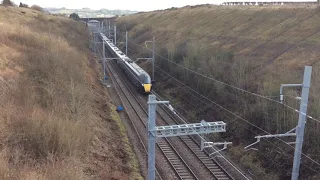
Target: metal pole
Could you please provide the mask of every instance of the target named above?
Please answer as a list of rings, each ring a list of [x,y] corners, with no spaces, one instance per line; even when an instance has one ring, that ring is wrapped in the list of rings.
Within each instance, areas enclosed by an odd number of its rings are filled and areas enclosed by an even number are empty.
[[[103,66],[103,83],[105,83],[106,71],[106,64],[105,49],[105,41],[103,41],[103,62],[102,60]]]
[[[116,26],[114,26],[114,45],[116,45]]]
[[[101,25],[100,32],[103,32],[103,25],[104,27],[103,22],[102,20]]]
[[[126,30],[126,55],[128,55],[128,34]]]
[[[111,32],[110,19],[108,22],[108,30],[109,38],[111,38]]]
[[[280,101],[282,104],[284,99],[283,98],[283,87],[300,87],[303,85],[301,84],[281,84],[280,89]]]
[[[149,95],[148,100],[148,180],[155,180],[155,139],[156,141],[155,133],[155,129],[156,111],[157,103],[155,95]]]
[[[291,180],[298,180],[299,174],[300,163],[302,150],[303,141],[304,135],[304,131],[305,127],[307,110],[308,100],[309,90],[311,82],[311,78],[312,68],[311,66],[305,66],[304,75],[302,86],[302,94],[300,104],[299,120],[298,125],[296,131],[297,136],[296,137],[296,142],[294,155],[294,159],[292,172],[292,176]]]
[[[93,34],[94,38],[94,42],[93,46],[94,48],[93,47],[95,54],[96,52],[96,46],[97,42],[96,44],[96,38],[97,40],[95,31],[94,29],[94,36]]]
[[[155,39],[153,36],[153,50],[152,65],[152,80],[154,81],[155,80],[154,76],[154,72],[155,68],[154,69],[155,63]]]
[[[204,147],[204,142],[203,138],[205,138],[201,135],[199,135],[201,139],[201,151],[203,151]]]

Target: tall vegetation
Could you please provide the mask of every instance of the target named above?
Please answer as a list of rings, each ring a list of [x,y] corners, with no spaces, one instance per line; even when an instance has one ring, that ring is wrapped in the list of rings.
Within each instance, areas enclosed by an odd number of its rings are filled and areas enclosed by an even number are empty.
[[[27,7],[30,7],[26,4],[22,4],[24,3],[20,2],[19,7],[29,8]]]
[[[71,14],[70,14],[69,18],[71,18],[75,20],[79,20],[80,18],[78,14],[74,13],[73,13]]]
[[[81,167],[84,162],[79,162],[81,157],[90,147],[93,135],[92,131],[88,125],[94,121],[90,107],[93,96],[89,89],[87,73],[86,27],[81,24],[65,19],[53,18],[42,13],[24,9],[23,19],[18,17],[21,12],[18,8],[8,11],[0,6],[1,19],[0,44],[0,124],[0,179],[6,180],[17,179],[84,179],[85,175]],[[63,28],[59,27],[55,23],[60,24]],[[70,35],[71,29],[74,33]]]
[[[98,66],[88,47],[89,38],[87,29],[84,24],[65,17],[56,16],[29,9],[22,9],[17,7],[11,8],[0,6],[0,153],[0,180],[21,180],[36,179],[40,180],[55,179],[81,180],[92,179],[141,179],[139,171],[139,165],[132,150],[123,125],[117,113],[113,110],[112,105],[108,103],[108,96],[98,81]],[[115,143],[114,139],[118,139]]]
[[[31,9],[41,12],[44,12],[44,9],[41,7],[37,5],[33,5],[32,4]]]
[[[12,0],[3,0],[2,3],[2,5],[7,6],[13,6],[14,4],[10,1]]]

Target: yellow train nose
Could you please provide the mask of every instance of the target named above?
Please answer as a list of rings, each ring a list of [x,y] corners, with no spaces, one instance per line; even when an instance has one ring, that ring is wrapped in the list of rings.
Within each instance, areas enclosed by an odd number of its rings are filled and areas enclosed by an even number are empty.
[[[151,84],[145,84],[143,85],[144,87],[145,92],[150,92],[151,90]]]

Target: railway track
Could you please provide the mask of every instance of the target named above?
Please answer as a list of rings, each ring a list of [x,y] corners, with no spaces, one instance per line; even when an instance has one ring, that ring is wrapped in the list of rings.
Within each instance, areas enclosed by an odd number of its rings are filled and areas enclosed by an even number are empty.
[[[113,82],[117,88],[118,94],[126,110],[128,115],[131,120],[136,133],[137,133],[141,143],[146,151],[146,141],[147,133],[141,133],[143,132],[138,130],[142,128],[140,124],[138,128],[136,122],[133,122],[133,120],[139,120],[143,125],[143,129],[146,129],[147,126],[145,121],[147,118],[147,114],[146,107],[142,107],[146,104],[147,100],[141,103],[139,101],[126,83],[126,82],[117,71],[112,62],[108,64],[107,68],[112,74],[112,78]],[[211,173],[212,177],[206,177],[210,179],[227,180],[233,180],[234,178],[220,165],[208,156],[206,152],[201,151],[199,146],[196,141],[189,136],[179,137],[179,138],[192,153],[188,153],[188,157],[191,154],[196,158],[201,161],[204,168]],[[178,179],[199,179],[186,162],[167,138],[162,138],[157,144],[158,149],[160,150],[167,161],[171,166],[175,173]],[[161,120],[167,124],[178,124],[170,114],[162,108],[163,112],[168,115],[165,119],[161,113],[157,112]],[[162,179],[158,171],[157,170],[158,179]]]
[[[225,161],[221,163],[210,157],[208,152],[206,151],[201,151],[200,143],[192,136],[180,136],[179,138],[184,142],[194,155],[198,157],[203,164],[212,174],[216,179],[221,180],[229,180],[227,179],[234,180],[249,180],[249,178],[244,175],[241,171],[241,170],[234,166],[229,160],[224,157],[221,158]],[[175,119],[177,118],[174,118],[172,113],[165,109],[167,108],[162,106],[164,105],[160,105],[160,109],[158,109],[164,112],[162,113],[158,113],[167,124],[177,124],[186,123],[184,122],[180,122]],[[152,91],[152,93],[158,97],[161,97],[156,92]],[[163,114],[167,114],[165,115],[169,117],[164,117]],[[217,149],[213,148],[214,151],[217,151]],[[224,156],[221,153],[220,156]]]
[[[179,138],[188,148],[192,153],[191,155],[195,157],[200,160],[204,168],[208,170],[212,176],[208,179],[227,180],[231,180],[236,179],[228,173],[221,165],[213,160],[209,156],[206,152],[200,150],[200,147],[193,138],[189,136],[179,137]],[[194,172],[190,173],[190,169],[181,156],[177,157],[171,153],[173,151],[178,151],[174,147],[169,141],[171,141],[165,138],[165,142],[158,141],[158,146],[162,152],[166,157],[172,167],[176,172],[180,179],[188,179],[193,176],[193,179],[198,179]],[[162,108],[161,108],[167,116],[171,116],[170,118],[166,117],[166,118],[158,112],[158,117],[160,117],[160,120],[167,124],[178,124],[171,115]],[[146,110],[147,106],[146,107],[147,98],[144,97],[144,102],[139,101],[133,94],[133,96],[147,116]],[[116,71],[117,76],[121,82],[125,82],[123,78]],[[125,84],[122,88],[130,89],[128,85]],[[166,147],[164,147],[164,143],[166,143],[168,142],[171,144],[166,144]],[[158,96],[154,91],[153,93],[158,97]],[[248,179],[246,178],[238,178],[241,179]],[[111,66],[114,66],[111,62]],[[182,166],[181,164],[186,164]],[[171,152],[168,152],[169,149]],[[190,154],[187,155],[190,156]]]
[[[231,175],[218,163],[211,159],[206,152],[202,151],[201,150],[199,144],[190,136],[179,136],[179,138],[189,149],[193,154],[195,156],[199,159],[205,168],[212,174],[215,179],[220,180],[231,180],[236,179]],[[166,110],[165,110],[163,106],[160,106],[163,113],[156,112],[158,113],[158,114],[164,122],[169,125],[170,124],[179,124],[171,114]],[[153,91],[152,93],[159,97],[158,94]],[[166,117],[163,116],[164,112],[168,116]]]
[[[186,180],[197,179],[198,179],[196,175],[191,171],[191,169],[186,163],[169,141],[165,138],[165,140],[163,140],[157,143],[162,152],[163,152],[169,161],[172,166],[176,171],[180,179]],[[176,153],[173,153],[174,152]]]
[[[207,156],[207,154],[202,151],[201,151],[200,147],[196,144],[194,140],[188,136],[183,136],[181,137],[180,137],[185,144],[190,148],[195,155],[199,158],[206,168],[208,168],[213,175],[219,180],[229,180],[233,179],[222,167]]]
[[[112,78],[114,83],[118,88],[120,98],[122,102],[126,109],[128,115],[131,120],[133,125],[137,126],[137,122],[133,120],[138,120],[144,125],[143,129],[146,131],[138,131],[141,127],[136,129],[139,136],[147,137],[147,131],[145,130],[147,126],[145,121],[147,120],[147,113],[146,111],[133,94],[125,83],[122,78],[114,68],[112,63],[108,63],[107,69],[112,73]],[[177,178],[183,180],[198,180],[198,177],[194,173],[190,167],[186,164],[184,160],[176,150],[165,137],[164,141],[157,143],[157,146],[171,166],[175,173]],[[146,137],[142,142],[145,148],[146,145]],[[157,176],[160,176],[159,172]]]
[[[142,118],[136,111],[133,107],[134,106],[127,96],[126,95],[122,88],[126,88],[123,85],[119,84],[116,83],[116,78],[111,76],[112,81],[115,86],[115,90],[122,103],[126,110],[126,114],[128,115],[129,119],[137,119]],[[135,132],[144,151],[145,155],[145,157],[144,162],[147,163],[147,150],[146,146],[144,142],[145,140],[146,139],[142,138],[146,136],[140,132],[142,131],[139,131],[137,125],[131,121],[131,124]],[[156,168],[156,171],[157,179],[162,180],[164,180],[163,179]],[[101,49],[98,48],[98,53],[100,56],[101,59]],[[109,67],[105,67],[110,71],[113,72]]]
[[[200,160],[205,169],[206,169],[211,173],[212,177],[208,177],[211,179],[226,180],[230,180],[234,179],[218,164],[213,160],[204,152],[200,150],[200,148],[195,141],[188,136],[184,137],[179,138],[191,151],[193,156]],[[193,176],[191,175],[195,173],[190,174],[190,171],[188,174],[188,170],[184,167],[181,167],[181,164],[186,164],[183,160],[179,154],[179,157],[178,157],[167,151],[170,149],[170,151],[176,151],[173,146],[172,144],[166,144],[166,148],[163,144],[169,142],[168,139],[164,139],[167,141],[158,141],[158,145],[162,151],[170,161],[169,161],[172,167],[177,170],[176,172],[180,177],[180,179],[188,179],[187,177]],[[169,121],[168,118],[163,117],[158,111],[157,113],[160,118],[164,123],[169,124],[176,124],[178,123],[173,120],[175,118],[171,117]],[[146,105],[143,108],[146,113],[146,106],[147,98],[144,98],[145,101],[143,103],[139,103],[139,107],[140,106]],[[169,117],[169,112],[163,112],[166,113]],[[127,85],[126,88],[130,88]],[[120,79],[120,81],[123,80],[124,79]],[[171,146],[171,148],[168,147]],[[188,156],[190,155],[189,153]]]

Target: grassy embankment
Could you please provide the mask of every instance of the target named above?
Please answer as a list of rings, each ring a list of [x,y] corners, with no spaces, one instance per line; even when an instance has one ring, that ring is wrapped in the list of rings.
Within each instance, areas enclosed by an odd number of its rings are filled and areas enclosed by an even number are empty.
[[[135,179],[140,177],[138,164],[132,151],[125,132],[119,118],[111,108],[110,101],[99,83],[96,62],[88,48],[88,34],[85,25],[67,18],[50,15],[30,9],[13,7],[0,7],[0,154],[0,179],[6,180],[19,179],[72,179],[76,180],[89,179]]]
[[[250,91],[265,95],[278,100],[280,83],[301,83],[304,65],[313,65],[312,85],[310,93],[309,114],[319,119],[320,115],[320,78],[319,80],[320,66],[319,60],[320,54],[320,8],[303,6],[233,7],[199,6],[137,14],[123,17],[117,20],[119,30],[123,31],[128,30],[130,38],[144,47],[144,41],[151,40],[154,35],[157,43],[157,52],[164,57],[156,56],[156,64],[164,70],[207,97],[248,120],[253,124],[271,133],[283,133],[295,127],[298,115],[294,110],[285,107],[277,103],[237,90],[186,71],[180,67],[168,62],[163,57],[168,58],[184,66],[216,79]],[[172,100],[185,109],[187,114],[196,121],[204,117],[208,120],[219,119],[228,123],[228,132],[217,137],[217,141],[230,140],[234,142],[233,147],[228,150],[228,154],[246,169],[250,170],[256,177],[273,177],[277,179],[289,178],[291,173],[293,149],[277,140],[263,141],[258,147],[260,151],[252,151],[244,152],[243,147],[254,141],[254,136],[266,133],[212,104],[207,105],[194,98],[182,89],[175,86],[178,84],[159,70],[157,74],[157,89],[162,91],[163,95]],[[320,144],[319,123],[308,119],[303,150],[306,155],[319,162]],[[311,178],[320,168],[309,160],[303,158],[302,172],[304,177]],[[129,42],[129,52],[132,57],[150,56],[150,52]],[[298,109],[298,101],[289,96],[299,95],[299,89],[285,90],[287,104]],[[145,69],[151,66],[144,64]]]

